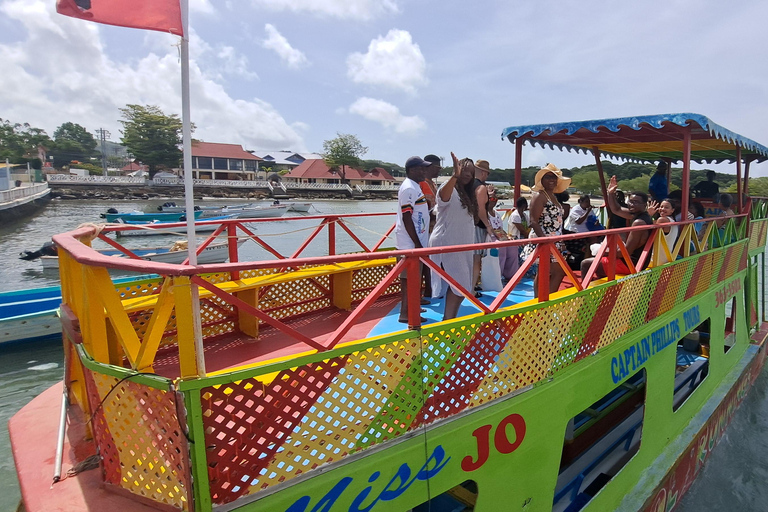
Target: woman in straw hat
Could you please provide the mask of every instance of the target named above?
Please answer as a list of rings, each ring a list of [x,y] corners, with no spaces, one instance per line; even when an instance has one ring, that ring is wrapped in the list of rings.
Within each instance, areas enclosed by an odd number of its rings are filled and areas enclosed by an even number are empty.
[[[545,167],[541,168],[535,176],[534,194],[530,204],[530,229],[529,238],[561,235],[563,222],[563,207],[555,195],[567,189],[571,182],[570,178],[564,177],[561,171],[555,165],[548,163]],[[565,274],[559,264],[551,264],[550,269],[549,293],[557,291]],[[528,244],[523,250],[522,259],[526,260],[534,254],[535,244]],[[538,265],[536,262],[531,269],[536,275],[534,282],[534,294],[538,294]],[[553,257],[552,262],[556,261]]]

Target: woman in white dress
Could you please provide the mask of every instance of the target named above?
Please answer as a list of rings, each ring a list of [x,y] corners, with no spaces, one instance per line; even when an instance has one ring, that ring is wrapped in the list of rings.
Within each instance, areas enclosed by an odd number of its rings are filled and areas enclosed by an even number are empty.
[[[475,169],[473,161],[469,159],[458,160],[452,152],[454,174],[437,190],[436,203],[436,224],[428,242],[430,247],[465,245],[473,244],[475,235],[474,224],[474,214],[477,207],[472,197],[468,192],[468,187],[473,182]],[[473,251],[456,252],[431,255],[432,260],[440,266],[460,285],[470,293],[473,288],[472,280],[473,258]],[[445,296],[445,307],[443,321],[456,317],[463,298],[460,292],[441,278],[437,273],[432,273],[432,297]]]

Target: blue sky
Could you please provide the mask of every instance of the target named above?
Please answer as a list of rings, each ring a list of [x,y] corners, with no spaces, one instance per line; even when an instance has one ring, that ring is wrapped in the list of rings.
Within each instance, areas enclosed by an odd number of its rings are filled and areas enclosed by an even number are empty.
[[[513,167],[514,147],[499,138],[503,128],[514,125],[676,112],[697,112],[732,130],[768,146],[768,76],[764,20],[768,18],[768,2],[746,0],[733,4],[704,0],[680,0],[621,2],[605,0],[541,0],[536,2],[424,0],[190,0],[192,121],[198,126],[194,137],[211,142],[239,143],[249,150],[322,151],[322,142],[339,132],[356,134],[369,149],[366,157],[401,163],[414,154],[458,155],[489,160],[492,167]],[[119,108],[129,103],[157,105],[167,113],[181,112],[177,38],[166,34],[100,25],[55,14],[55,0],[0,0],[0,118],[44,128],[50,135],[62,122],[73,121],[92,131],[105,127],[119,140]],[[591,157],[525,148],[524,165],[542,165],[550,161],[562,167],[592,163]],[[768,175],[768,163],[752,166],[753,176]]]

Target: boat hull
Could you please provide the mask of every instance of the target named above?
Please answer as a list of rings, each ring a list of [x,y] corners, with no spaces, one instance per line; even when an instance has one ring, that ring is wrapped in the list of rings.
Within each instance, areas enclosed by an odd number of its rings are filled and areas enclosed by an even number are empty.
[[[227,209],[225,212],[235,214],[239,218],[243,219],[266,218],[275,218],[283,216],[287,212],[289,207],[286,205],[273,205],[275,206],[270,206],[250,208],[244,208],[239,210]]]
[[[61,287],[49,287],[0,293],[0,345],[21,342],[31,342],[60,336],[62,332],[62,325],[57,313],[62,300]],[[155,279],[154,276],[141,276],[125,278],[118,278],[114,280],[115,286],[122,287],[140,286]]]
[[[162,248],[157,248],[138,250],[133,250],[136,254],[146,261],[151,261],[175,264],[180,264],[187,259],[187,251],[169,251],[167,247]],[[227,244],[211,244],[202,251],[198,256],[198,264],[217,263],[226,262],[229,256]],[[57,256],[41,256],[40,259],[43,269],[49,270],[58,269],[59,264]],[[124,255],[118,256],[114,253],[118,251],[111,250],[109,255],[114,255],[117,257],[125,257]]]
[[[0,222],[9,222],[26,217],[45,207],[51,198],[50,193],[50,189],[47,188],[35,194],[6,202],[0,203]]]

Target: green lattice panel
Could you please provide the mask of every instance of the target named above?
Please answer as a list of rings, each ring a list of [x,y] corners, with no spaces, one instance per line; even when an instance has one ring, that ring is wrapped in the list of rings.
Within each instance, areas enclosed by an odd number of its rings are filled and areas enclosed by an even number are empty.
[[[574,362],[582,343],[601,301],[605,295],[606,287],[595,290],[591,290],[582,296],[577,312],[576,317],[572,323],[568,333],[564,337],[562,341],[562,346],[551,364],[550,375],[554,375]]]

